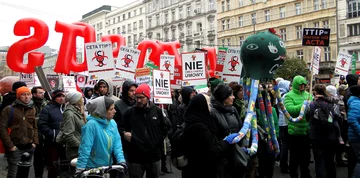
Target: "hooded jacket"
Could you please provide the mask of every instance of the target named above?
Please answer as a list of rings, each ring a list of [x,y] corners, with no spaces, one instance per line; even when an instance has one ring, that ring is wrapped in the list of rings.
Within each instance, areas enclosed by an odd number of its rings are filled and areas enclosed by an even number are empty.
[[[119,98],[113,95],[114,90],[112,82],[110,79],[100,79],[96,85],[99,85],[99,83],[104,82],[108,87],[108,92],[106,96],[111,99],[115,102],[119,100]],[[93,94],[92,98],[90,99],[94,99],[96,98],[100,96],[98,96]]]
[[[184,124],[184,114],[187,107],[190,101],[190,96],[192,92],[194,92],[193,88],[189,87],[183,87],[181,91],[182,103],[178,106],[177,111],[177,117],[176,122],[175,120],[176,125],[182,125],[183,122]]]
[[[352,94],[350,90],[350,87],[357,85],[358,80],[359,76],[360,75],[354,74],[349,74],[346,76],[346,80],[348,84],[348,88],[346,89],[346,93],[343,100],[344,100],[344,103],[346,112],[348,112],[348,102],[349,98],[353,95]]]
[[[42,109],[40,115],[39,114],[38,126],[40,133],[44,135],[47,141],[54,142],[56,142],[56,138],[60,130],[60,123],[63,122],[63,114],[62,110],[64,110],[64,106],[54,102],[50,102],[49,104]]]
[[[284,99],[286,95],[289,91],[290,87],[290,81],[286,80],[281,80],[283,81],[280,81],[278,85],[280,92],[280,94],[283,100],[284,100]],[[279,114],[279,126],[287,126],[288,124],[288,122],[280,108],[280,107],[278,108]]]
[[[114,117],[115,120],[118,124],[122,118],[122,116],[128,108],[134,105],[136,101],[134,99],[131,101],[128,96],[128,92],[131,87],[133,86],[137,87],[138,86],[135,82],[131,81],[125,81],[122,86],[122,99],[119,100],[115,102],[115,105],[116,113]]]
[[[150,106],[142,107],[138,107],[134,106],[128,109],[124,114],[123,120],[120,122],[121,134],[122,138],[124,132],[131,132],[131,141],[130,143],[126,141],[123,143],[124,149],[127,154],[127,158],[130,163],[152,163],[160,160],[163,143],[165,137],[167,133],[167,128],[161,109],[153,104],[148,105]]]
[[[347,117],[348,121],[348,140],[351,142],[360,143],[360,98],[356,96],[351,96],[348,101],[348,113]]]
[[[296,76],[293,80],[292,85],[292,90],[286,94],[284,102],[285,107],[291,116],[292,117],[298,117],[300,113],[300,110],[304,101],[308,99],[309,95],[309,93],[305,91],[300,91],[299,88],[300,84],[307,83],[307,82],[304,77],[300,76]],[[309,125],[307,121],[306,122],[306,118],[305,114],[303,118],[301,121],[297,122],[289,122],[288,125],[288,131],[290,135],[307,135],[309,132]],[[310,98],[311,102],[312,100],[312,95]]]
[[[112,119],[110,120],[106,119],[106,112],[105,101],[103,97],[99,97],[98,99],[92,100],[89,102],[88,109],[89,113],[93,113],[87,117],[88,122],[82,127],[82,133],[80,146],[79,151],[79,155],[77,163],[77,168],[94,168],[102,166],[109,166],[113,164],[113,154],[116,159],[116,163],[126,162],[125,161],[122,148],[122,143],[118,140],[120,140],[120,136],[118,131],[116,122]]]
[[[8,106],[12,104],[16,99],[16,93],[12,91],[7,94],[3,96],[3,101],[0,107],[0,111],[1,113],[3,109]]]

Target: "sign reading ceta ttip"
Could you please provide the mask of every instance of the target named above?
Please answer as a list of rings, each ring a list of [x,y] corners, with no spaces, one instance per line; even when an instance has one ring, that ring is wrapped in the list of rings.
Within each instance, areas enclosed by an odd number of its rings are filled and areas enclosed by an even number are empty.
[[[154,96],[154,103],[159,104],[172,104],[171,90],[170,77],[170,72],[168,71],[157,70],[153,70],[153,78]]]
[[[222,74],[222,80],[225,82],[223,83],[238,82],[240,81],[241,72],[242,68],[243,65],[241,60],[240,59],[240,48],[230,48],[230,46],[227,50],[225,61]]]
[[[205,85],[207,84],[206,75],[206,74],[205,53],[183,53],[181,54],[182,58],[182,86],[188,86]]]
[[[95,43],[85,43],[85,52],[87,59],[87,63],[89,74],[90,81],[91,80],[97,80],[111,76],[114,74],[114,66],[115,68],[114,61],[112,51],[112,47],[111,42],[97,42]]]
[[[133,80],[135,76],[135,72],[138,62],[141,51],[139,50],[124,46],[121,46],[119,55],[116,61],[116,68],[115,77],[124,78]]]
[[[175,56],[169,55],[161,55],[160,58],[160,70],[162,70],[169,71],[170,73],[170,80],[174,80],[174,74],[175,60]]]

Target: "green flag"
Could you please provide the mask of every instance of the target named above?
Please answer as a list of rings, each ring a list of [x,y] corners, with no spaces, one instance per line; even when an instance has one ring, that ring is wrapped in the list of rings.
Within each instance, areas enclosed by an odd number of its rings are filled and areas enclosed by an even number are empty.
[[[350,73],[355,74],[356,74],[356,68],[357,54],[355,53],[353,54],[352,55],[352,65],[351,69],[353,70],[351,70],[352,72]]]

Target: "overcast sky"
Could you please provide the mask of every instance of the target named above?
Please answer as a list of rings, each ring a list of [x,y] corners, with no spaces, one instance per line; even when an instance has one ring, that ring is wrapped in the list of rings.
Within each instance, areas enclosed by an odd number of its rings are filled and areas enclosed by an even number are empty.
[[[81,20],[82,15],[87,13],[103,5],[109,5],[113,6],[120,7],[135,1],[135,0],[64,0],[0,0],[0,46],[10,46],[15,42],[25,37],[18,37],[13,34],[13,27],[17,20],[24,18],[37,18],[44,21],[49,27],[49,38],[46,44],[47,45],[58,50],[61,41],[62,35],[55,32],[54,28],[56,20],[69,23],[75,22]],[[77,41],[81,43],[82,39]]]

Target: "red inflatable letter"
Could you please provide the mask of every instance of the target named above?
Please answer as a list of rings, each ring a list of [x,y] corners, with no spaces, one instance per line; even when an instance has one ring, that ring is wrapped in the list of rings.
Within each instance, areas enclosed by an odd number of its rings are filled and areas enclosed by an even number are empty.
[[[167,51],[169,55],[174,55],[175,57],[175,65],[179,65],[180,66],[182,61],[177,49],[178,49],[182,46],[181,45],[179,41],[170,42],[166,42],[156,41],[161,47],[163,51]]]
[[[149,60],[154,62],[155,65],[158,66],[160,65],[160,56],[163,52],[159,44],[153,41],[147,40],[142,40],[138,46],[138,48],[141,52],[138,63],[137,68],[142,68],[145,62],[145,58],[148,47],[149,48],[151,49],[151,53],[149,57]]]
[[[214,75],[215,71],[217,62],[216,49],[212,47],[213,48],[204,48],[202,49],[207,51],[207,57],[206,64],[207,66],[210,65],[210,70],[209,68],[208,72],[211,77],[214,77],[215,73]]]
[[[23,64],[23,58],[24,54],[28,52],[36,49],[41,47],[47,42],[49,34],[49,29],[45,22],[38,19],[30,18],[24,18],[17,21],[14,27],[14,34],[17,36],[26,36],[30,35],[30,28],[33,27],[34,29],[34,35],[28,38],[25,38],[15,43],[9,48],[6,61],[10,69],[16,72],[31,73],[35,72],[35,66],[42,66],[44,61],[44,54],[39,52],[30,52],[28,56],[28,64]]]
[[[104,42],[109,41],[113,44],[116,43],[116,47],[117,48],[113,49],[113,57],[116,58],[118,57],[118,54],[121,46],[126,46],[126,40],[124,36],[120,35],[109,35],[105,36],[102,36],[102,37],[101,41]]]
[[[79,36],[84,36],[84,34],[86,27],[72,24],[67,24],[62,22],[56,21],[55,30],[56,32],[60,32],[64,34],[63,35],[59,51],[58,59],[57,60],[54,70],[56,73],[60,73],[69,74],[71,70],[75,72],[81,72],[86,70],[87,69],[81,68],[80,69],[79,64],[77,64],[74,60],[72,56],[76,53],[76,37]]]

